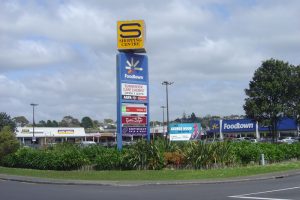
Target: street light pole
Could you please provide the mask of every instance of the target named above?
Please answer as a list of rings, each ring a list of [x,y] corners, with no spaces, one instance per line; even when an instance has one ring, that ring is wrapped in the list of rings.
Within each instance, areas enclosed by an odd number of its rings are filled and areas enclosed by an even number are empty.
[[[35,133],[35,123],[34,112],[35,108],[34,110],[35,106],[38,106],[38,104],[33,103],[29,104],[33,107],[33,133],[32,142],[35,143],[36,142]]]
[[[165,85],[166,87],[166,98],[167,112],[167,129],[166,136],[166,140],[168,139],[169,129],[169,113],[168,98],[168,86],[173,84],[175,82],[164,81],[163,80],[162,85]]]
[[[163,110],[163,134],[165,134],[165,130],[164,121],[164,110],[166,107],[165,106],[161,106],[161,107]]]

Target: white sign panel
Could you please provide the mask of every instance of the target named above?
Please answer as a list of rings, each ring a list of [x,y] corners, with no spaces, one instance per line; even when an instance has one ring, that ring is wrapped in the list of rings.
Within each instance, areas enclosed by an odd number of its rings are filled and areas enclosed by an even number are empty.
[[[134,84],[122,83],[122,95],[137,96],[142,96],[146,97],[147,95],[147,86],[142,84]]]
[[[122,113],[126,115],[137,114],[147,114],[147,106],[146,106],[143,104],[122,104]]]

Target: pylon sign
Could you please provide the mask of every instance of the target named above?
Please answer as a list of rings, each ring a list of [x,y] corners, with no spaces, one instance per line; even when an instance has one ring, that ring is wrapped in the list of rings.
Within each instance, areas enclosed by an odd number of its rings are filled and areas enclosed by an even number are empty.
[[[145,31],[145,25],[144,20],[133,20],[129,21],[118,21],[117,24],[117,47],[120,52],[129,52],[140,53],[144,53],[146,52],[145,45],[146,38]]]
[[[150,140],[149,112],[149,90],[148,67],[148,59],[146,55],[137,54],[133,53],[126,53],[122,52],[117,54],[117,122],[117,145],[119,150],[122,149],[122,136],[134,136],[147,137],[148,140]]]

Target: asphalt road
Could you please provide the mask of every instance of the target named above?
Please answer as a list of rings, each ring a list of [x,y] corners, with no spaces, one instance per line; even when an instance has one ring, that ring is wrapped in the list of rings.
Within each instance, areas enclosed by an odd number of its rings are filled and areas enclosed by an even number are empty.
[[[77,185],[38,184],[0,180],[0,200],[53,200],[57,199],[68,200],[119,200],[170,200],[191,200],[202,199],[206,200],[255,199],[280,200],[300,200],[300,175],[276,179],[223,183],[196,184],[180,185],[155,185],[133,186],[99,186]]]

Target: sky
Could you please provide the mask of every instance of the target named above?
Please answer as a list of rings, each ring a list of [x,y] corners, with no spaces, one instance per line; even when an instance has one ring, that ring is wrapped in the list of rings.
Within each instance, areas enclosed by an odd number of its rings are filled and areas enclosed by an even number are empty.
[[[146,20],[146,47],[149,64],[150,120],[162,120],[162,111],[161,106],[166,105],[165,87],[161,84],[164,80],[175,82],[169,88],[169,103],[170,121],[184,114],[190,115],[193,111],[197,116],[214,115],[224,116],[244,114],[243,106],[245,97],[244,89],[248,87],[255,71],[263,61],[272,58],[279,59],[294,65],[300,65],[300,1],[296,0],[151,0],[51,0],[47,1],[37,0],[33,1],[21,0],[1,0],[0,7],[0,112],[5,112],[12,117],[23,116],[30,120],[32,116],[31,102],[39,104],[35,109],[35,121],[51,119],[59,121],[65,116],[70,115],[81,120],[85,115],[100,121],[106,118],[116,119],[116,68],[117,42],[117,20]]]

